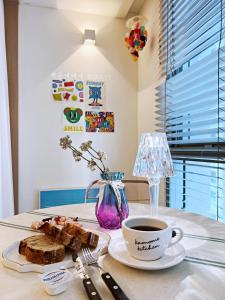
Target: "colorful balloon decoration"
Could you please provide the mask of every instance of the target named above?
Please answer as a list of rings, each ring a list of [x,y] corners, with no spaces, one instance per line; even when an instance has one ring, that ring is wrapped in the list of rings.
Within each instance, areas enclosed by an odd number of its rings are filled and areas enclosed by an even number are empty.
[[[144,25],[140,25],[140,23],[138,20],[131,28],[130,32],[127,33],[124,40],[127,47],[134,61],[138,61],[137,60],[139,56],[139,51],[142,51],[146,44],[147,40],[147,31]]]

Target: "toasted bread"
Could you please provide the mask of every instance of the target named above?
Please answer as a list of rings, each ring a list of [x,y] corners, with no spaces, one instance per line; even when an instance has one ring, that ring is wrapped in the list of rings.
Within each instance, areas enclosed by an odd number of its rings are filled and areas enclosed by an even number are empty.
[[[63,225],[58,225],[47,222],[43,222],[38,228],[38,230],[39,230],[47,235],[51,240],[63,245],[77,252],[81,249],[82,245],[84,245],[92,248],[96,248],[98,243],[99,237],[99,236],[82,228],[81,225],[68,223],[62,226]]]
[[[19,247],[19,253],[25,256],[27,260],[33,263],[38,264],[50,264],[62,261],[64,259],[65,255],[65,249],[64,245],[58,243],[54,241],[53,241],[45,235],[36,235],[27,238],[21,241]]]

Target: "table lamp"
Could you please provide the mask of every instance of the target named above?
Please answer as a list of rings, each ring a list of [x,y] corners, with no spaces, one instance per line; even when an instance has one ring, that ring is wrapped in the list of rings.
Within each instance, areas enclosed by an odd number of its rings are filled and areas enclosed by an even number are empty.
[[[150,212],[151,216],[156,216],[158,213],[159,189],[160,179],[163,178],[170,177],[174,175],[173,165],[168,143],[165,133],[155,132],[145,133],[142,134],[133,171],[133,176],[145,177],[148,181],[149,185],[150,207]]]

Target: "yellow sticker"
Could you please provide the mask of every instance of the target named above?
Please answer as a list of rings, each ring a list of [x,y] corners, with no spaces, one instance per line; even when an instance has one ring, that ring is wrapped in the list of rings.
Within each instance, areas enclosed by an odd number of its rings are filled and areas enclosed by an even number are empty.
[[[64,131],[73,132],[80,132],[78,131],[82,132],[83,130],[83,126],[64,126]]]
[[[83,83],[79,82],[77,85],[78,90],[82,90],[83,88]]]
[[[76,95],[72,95],[71,98],[74,102],[75,101],[78,99]]]
[[[57,101],[62,101],[62,98],[61,95],[62,97],[61,93],[55,94],[57,93],[53,94],[53,99]]]
[[[74,92],[74,88],[61,87],[61,89],[59,86],[58,91],[59,92]]]

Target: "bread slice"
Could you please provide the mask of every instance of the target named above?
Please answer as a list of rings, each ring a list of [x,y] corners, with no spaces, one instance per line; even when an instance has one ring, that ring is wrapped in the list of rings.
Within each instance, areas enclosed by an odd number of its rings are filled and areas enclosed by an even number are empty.
[[[36,235],[27,238],[21,241],[19,247],[19,253],[25,256],[27,260],[33,263],[38,264],[50,264],[62,261],[64,259],[65,255],[65,249],[64,245],[58,243],[53,241],[45,235]]]
[[[62,244],[68,248],[73,250],[77,252],[81,249],[82,245],[93,248],[96,248],[98,243],[99,237],[99,236],[91,232],[87,231],[80,226],[75,224],[72,224],[68,223],[63,226],[54,225],[48,222],[45,222],[39,226],[38,229],[39,230],[47,235],[51,240],[60,244]]]
[[[89,236],[88,234],[88,239],[85,244],[85,246],[95,249],[97,247],[99,239],[99,238],[100,237],[92,232],[88,232]]]

